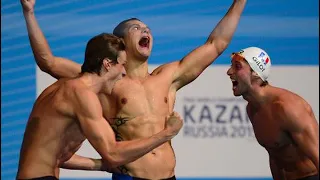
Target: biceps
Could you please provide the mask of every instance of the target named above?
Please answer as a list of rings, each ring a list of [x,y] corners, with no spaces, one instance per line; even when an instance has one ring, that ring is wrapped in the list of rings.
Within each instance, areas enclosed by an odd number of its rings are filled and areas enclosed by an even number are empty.
[[[299,148],[308,156],[312,158],[318,154],[319,140],[316,128],[309,126],[309,128],[307,128],[300,132],[296,132],[292,134],[293,139],[295,140]]]
[[[83,132],[86,137],[90,143],[99,153],[102,157],[103,155],[107,156],[107,154],[106,154],[115,143],[115,137],[114,133],[112,129],[106,120],[102,119],[100,120],[90,120],[82,121],[81,126]]]
[[[70,78],[78,76],[81,71],[81,65],[68,59],[59,57],[55,57],[54,60],[54,61],[51,67],[51,75],[59,79],[60,78]]]
[[[106,121],[102,120],[89,120],[87,119],[81,123],[81,127],[84,133],[89,140],[89,138],[96,139],[108,139],[105,137],[114,135],[114,134],[111,127],[110,126]]]
[[[176,72],[175,79],[179,79],[182,81],[190,82],[200,75],[204,70],[206,68],[217,58],[219,54],[218,53],[214,45],[215,44],[206,44],[194,50],[182,59],[180,62]]]

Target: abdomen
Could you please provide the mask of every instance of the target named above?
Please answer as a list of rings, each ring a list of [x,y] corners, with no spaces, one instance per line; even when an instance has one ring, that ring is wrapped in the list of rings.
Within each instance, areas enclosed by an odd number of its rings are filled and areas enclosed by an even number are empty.
[[[132,176],[150,179],[159,179],[166,178],[170,177],[174,175],[174,169],[176,164],[175,157],[173,150],[169,142],[166,142],[148,153],[134,162],[127,164],[123,170],[125,171],[128,170],[128,174]],[[122,140],[130,140],[142,138],[147,138],[163,130],[165,122],[165,117],[163,116],[145,115],[147,116],[141,116],[133,119],[129,119],[126,123],[114,129],[118,136],[121,136]]]
[[[176,163],[174,153],[172,148],[168,141],[166,143],[155,149],[150,152],[139,159],[125,166],[128,170],[128,174],[132,176],[150,179],[160,179],[172,177],[174,174],[174,170]]]

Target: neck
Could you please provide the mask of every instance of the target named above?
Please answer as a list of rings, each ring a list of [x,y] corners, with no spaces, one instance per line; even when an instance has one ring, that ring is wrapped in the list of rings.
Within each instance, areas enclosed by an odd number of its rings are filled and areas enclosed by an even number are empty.
[[[268,99],[267,92],[270,87],[270,85],[265,85],[267,86],[262,87],[258,85],[254,85],[256,86],[252,86],[250,90],[245,94],[242,95],[245,100],[249,102],[247,103],[257,108],[263,105]]]
[[[82,82],[88,86],[91,90],[97,94],[100,93],[104,93],[111,94],[112,89],[113,85],[114,87],[115,81],[110,80],[110,78],[106,75],[100,76],[94,73],[84,73],[80,78]]]
[[[149,75],[148,70],[148,59],[144,60],[140,59],[142,58],[131,57],[127,56],[127,60],[128,59],[125,65],[126,72],[126,76],[130,77],[131,78],[144,78],[148,76]]]

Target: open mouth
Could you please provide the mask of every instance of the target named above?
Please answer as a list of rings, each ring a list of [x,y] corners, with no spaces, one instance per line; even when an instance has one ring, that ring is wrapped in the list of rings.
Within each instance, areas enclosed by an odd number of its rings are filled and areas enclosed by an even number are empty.
[[[238,81],[231,79],[233,87],[234,90],[238,85],[239,84]]]
[[[144,48],[149,48],[150,38],[148,36],[144,36],[140,39],[139,44],[140,46]]]

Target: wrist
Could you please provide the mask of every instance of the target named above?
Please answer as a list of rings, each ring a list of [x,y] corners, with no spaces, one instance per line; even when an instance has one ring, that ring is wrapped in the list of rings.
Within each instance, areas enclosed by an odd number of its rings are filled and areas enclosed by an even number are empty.
[[[34,14],[34,10],[23,10],[24,17],[25,16],[35,15]]]
[[[105,171],[104,167],[103,169],[103,164],[102,159],[93,159],[94,163],[94,166],[92,170],[97,171]]]
[[[161,139],[165,140],[163,141],[168,141],[172,139],[173,138],[173,134],[170,130],[166,129],[165,129],[159,133]]]

